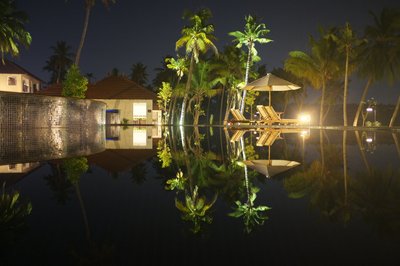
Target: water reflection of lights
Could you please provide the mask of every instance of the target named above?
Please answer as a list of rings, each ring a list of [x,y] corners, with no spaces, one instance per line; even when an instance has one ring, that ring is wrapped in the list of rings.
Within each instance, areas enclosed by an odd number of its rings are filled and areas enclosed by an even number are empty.
[[[372,154],[376,149],[376,132],[372,132],[366,133],[368,132],[363,132],[362,134],[363,144],[363,148],[368,152]]]
[[[300,133],[300,137],[304,139],[311,137],[310,136],[310,130],[302,130]]]

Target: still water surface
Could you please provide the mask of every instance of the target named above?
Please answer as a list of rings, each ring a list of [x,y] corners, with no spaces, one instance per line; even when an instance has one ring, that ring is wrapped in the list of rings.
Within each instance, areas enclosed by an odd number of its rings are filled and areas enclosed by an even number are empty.
[[[0,204],[1,265],[315,265],[396,265],[400,258],[400,163],[399,134],[391,131],[375,131],[299,130],[285,129],[240,131],[203,127],[197,129],[189,127],[182,132],[178,128],[154,129],[142,128],[107,128],[105,142],[92,151],[82,140],[86,153],[65,155],[68,159],[56,157],[52,160],[20,164],[5,164],[1,168],[0,180],[6,183]],[[17,191],[20,195],[14,206],[6,199]],[[74,146],[74,151],[81,150]]]

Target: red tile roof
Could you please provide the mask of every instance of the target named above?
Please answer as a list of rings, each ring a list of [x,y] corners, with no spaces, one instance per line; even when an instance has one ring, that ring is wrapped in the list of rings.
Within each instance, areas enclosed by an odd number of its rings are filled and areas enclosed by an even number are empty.
[[[158,96],[153,92],[130,80],[124,77],[116,76],[110,76],[105,78],[94,84],[90,84],[86,93],[86,98],[89,99],[151,99],[155,103]],[[38,94],[53,96],[61,96],[62,89],[61,84],[54,84],[43,90],[38,92]]]
[[[36,79],[41,82],[43,82],[42,80],[25,69],[17,64],[6,59],[4,59],[4,64],[3,64],[0,59],[0,73],[11,74],[25,74],[30,76]]]

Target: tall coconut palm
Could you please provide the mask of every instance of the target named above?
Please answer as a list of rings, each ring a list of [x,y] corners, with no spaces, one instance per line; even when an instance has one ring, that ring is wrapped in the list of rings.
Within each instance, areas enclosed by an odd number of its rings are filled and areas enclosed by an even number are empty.
[[[238,31],[230,32],[229,35],[235,37],[234,41],[237,42],[236,48],[241,48],[244,44],[248,50],[248,54],[247,58],[245,78],[244,83],[248,84],[249,70],[252,64],[252,58],[257,55],[257,51],[255,48],[255,43],[260,43],[262,44],[271,42],[272,40],[263,37],[270,32],[269,31],[264,23],[258,23],[255,17],[248,15],[245,19],[246,23],[243,32]],[[241,101],[240,110],[242,114],[243,112],[245,103],[246,91],[247,90],[243,90],[243,96]]]
[[[211,17],[211,12],[207,9],[201,9],[198,13],[192,14],[187,14],[186,16],[190,22],[190,26],[185,26],[182,30],[182,36],[176,43],[176,50],[184,46],[186,52],[186,56],[190,56],[190,60],[189,71],[185,89],[185,94],[183,99],[180,119],[179,124],[183,125],[185,117],[185,111],[191,84],[192,75],[193,71],[194,63],[198,63],[200,53],[204,53],[210,48],[215,52],[213,53],[218,54],[218,50],[212,41],[216,38],[211,34],[214,32],[214,26],[211,24],[206,24],[207,19]]]
[[[0,2],[0,50],[2,62],[4,63],[3,59],[5,54],[9,54],[13,56],[18,56],[20,52],[19,46],[23,44],[26,48],[30,45],[32,39],[30,33],[26,31],[24,24],[28,22],[28,18],[25,12],[17,10],[14,0],[4,0]]]
[[[85,40],[89,23],[89,22],[91,11],[94,6],[96,2],[96,0],[84,0],[85,10],[85,15],[83,28],[81,36],[74,63],[75,65],[79,65],[80,58],[83,47]],[[102,2],[107,9],[109,5],[109,4],[114,2],[115,4],[116,0],[102,0]]]
[[[139,84],[140,85],[145,86],[148,77],[147,68],[143,63],[139,62],[134,64],[133,64],[131,68],[131,80]]]
[[[165,63],[167,63],[167,68],[175,71],[177,78],[173,95],[173,101],[171,105],[170,105],[172,109],[171,108],[169,112],[170,114],[170,120],[169,122],[173,124],[174,122],[174,118],[176,105],[176,101],[178,97],[177,90],[180,84],[180,82],[182,78],[187,71],[188,70],[187,68],[186,61],[185,59],[178,56],[177,59],[171,57],[165,59]]]
[[[50,83],[59,83],[63,80],[68,69],[73,63],[73,54],[71,51],[72,48],[64,41],[57,41],[56,45],[50,47],[53,53],[50,57],[43,69],[51,73],[51,78]]]
[[[358,71],[360,76],[367,78],[367,82],[364,88],[353,123],[353,126],[357,126],[360,114],[370,86],[375,82],[381,80],[385,80],[391,83],[395,80],[398,74],[399,46],[399,32],[398,23],[400,11],[399,9],[383,9],[379,16],[371,12],[374,21],[374,25],[369,25],[365,28],[364,39],[367,41],[361,46],[360,51],[359,67]]]
[[[311,52],[308,54],[301,51],[293,51],[289,53],[289,58],[285,60],[284,68],[299,78],[305,78],[310,83],[313,88],[322,90],[320,105],[320,112],[319,125],[323,125],[324,111],[324,103],[327,84],[336,78],[339,72],[339,67],[336,58],[337,54],[336,49],[336,45],[332,38],[325,38],[328,33],[321,29],[320,35],[323,37],[319,40],[315,40],[312,36],[310,39]]]
[[[339,46],[339,50],[343,53],[345,59],[344,66],[345,64],[344,71],[344,77],[343,100],[343,118],[344,126],[348,126],[347,117],[347,104],[348,86],[349,76],[354,68],[352,63],[353,63],[355,55],[355,49],[362,43],[356,36],[349,23],[346,23],[344,27],[339,30],[339,34],[333,37]]]

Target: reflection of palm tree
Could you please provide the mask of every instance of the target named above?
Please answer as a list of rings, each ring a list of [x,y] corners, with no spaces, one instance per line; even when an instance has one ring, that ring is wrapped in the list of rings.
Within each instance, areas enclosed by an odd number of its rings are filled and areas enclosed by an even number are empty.
[[[235,211],[228,215],[236,218],[243,217],[245,226],[245,232],[250,233],[256,225],[263,225],[265,220],[269,217],[264,213],[271,208],[267,206],[254,206],[254,202],[256,198],[256,193],[252,192],[246,203],[243,203],[239,201],[235,202],[236,206]]]
[[[132,175],[131,178],[134,183],[139,185],[144,183],[146,179],[147,169],[146,171],[146,166],[144,162],[142,162],[133,167],[131,170]]]
[[[88,243],[89,247],[88,252],[84,255],[79,254],[75,251],[72,252],[79,265],[113,265],[112,260],[114,253],[114,247],[109,244],[104,244],[104,243],[100,245],[93,241],[92,242],[90,231],[88,219],[85,206],[81,194],[79,184],[81,176],[89,170],[88,162],[86,157],[76,157],[74,158],[68,158],[63,160],[62,166],[66,173],[68,180],[74,185],[76,194],[80,205],[85,227],[86,235],[86,239]]]
[[[204,196],[199,196],[198,191],[198,187],[196,186],[191,195],[185,194],[185,202],[182,202],[176,199],[175,200],[175,204],[178,209],[182,212],[182,220],[189,221],[193,222],[193,226],[192,231],[197,234],[201,229],[201,224],[206,223],[210,224],[212,221],[212,219],[207,212],[213,205],[218,197],[216,193],[213,198],[209,203]]]
[[[31,213],[32,209],[32,205],[30,202],[24,203],[20,201],[20,196],[19,192],[5,193],[5,182],[3,185],[2,192],[0,198],[0,232],[11,230],[15,230],[19,228],[24,225],[25,219]]]
[[[66,173],[68,180],[74,185],[77,196],[80,204],[86,230],[86,236],[89,241],[90,238],[90,234],[89,225],[87,217],[86,211],[80,191],[79,184],[80,179],[82,174],[84,174],[88,169],[88,162],[86,157],[77,157],[73,158],[68,158],[63,160],[63,162],[62,166]]]
[[[371,225],[380,233],[386,236],[397,238],[400,236],[400,183],[399,174],[389,169],[388,170],[382,171],[372,170],[370,174],[361,173],[354,179],[353,190],[354,192],[353,201],[357,208],[361,213],[365,221]]]
[[[45,176],[44,181],[45,179],[47,184],[53,192],[57,201],[63,205],[68,201],[71,191],[72,187],[71,182],[69,182],[66,176],[59,166],[55,164],[51,164],[52,170],[52,174]]]

